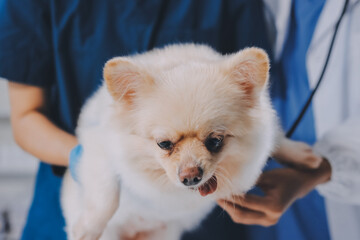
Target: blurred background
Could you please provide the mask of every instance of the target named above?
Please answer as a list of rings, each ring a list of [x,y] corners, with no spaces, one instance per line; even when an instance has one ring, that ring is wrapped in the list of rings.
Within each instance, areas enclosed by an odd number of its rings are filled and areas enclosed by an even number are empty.
[[[3,79],[0,78],[0,240],[11,240],[19,239],[21,234],[22,229],[25,222],[26,214],[30,204],[33,192],[33,188],[38,161],[33,157],[21,150],[16,144],[12,136],[10,121],[10,109],[7,88],[7,82]]]

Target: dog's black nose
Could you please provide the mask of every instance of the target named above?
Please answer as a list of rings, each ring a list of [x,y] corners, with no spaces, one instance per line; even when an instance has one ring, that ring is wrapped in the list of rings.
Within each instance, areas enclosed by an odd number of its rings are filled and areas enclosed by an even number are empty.
[[[190,167],[192,168],[188,168],[182,169],[179,173],[179,177],[181,182],[186,186],[190,186],[198,184],[202,179],[203,173],[203,172],[202,168],[198,167]]]

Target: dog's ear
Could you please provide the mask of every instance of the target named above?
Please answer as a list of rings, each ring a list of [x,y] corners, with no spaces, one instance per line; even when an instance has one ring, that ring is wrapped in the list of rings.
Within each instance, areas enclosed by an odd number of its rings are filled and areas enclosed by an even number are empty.
[[[267,85],[268,80],[269,76],[269,68],[270,68],[268,56],[264,50],[257,48],[251,47],[238,52],[230,56],[225,63],[226,75],[236,82],[242,89],[246,93],[250,95],[256,94],[264,89]]]
[[[115,101],[124,101],[129,104],[132,104],[135,96],[143,89],[152,84],[153,84],[153,79],[143,70],[134,63],[130,58],[122,57],[118,57],[110,60],[106,63],[103,72],[103,76],[108,89]]]

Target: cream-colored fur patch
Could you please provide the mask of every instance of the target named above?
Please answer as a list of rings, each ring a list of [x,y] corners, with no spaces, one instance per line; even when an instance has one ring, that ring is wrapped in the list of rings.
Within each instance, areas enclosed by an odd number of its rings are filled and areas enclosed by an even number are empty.
[[[179,239],[183,231],[195,228],[214,206],[216,199],[229,197],[233,194],[242,194],[253,186],[268,156],[273,149],[276,126],[274,112],[270,104],[267,89],[269,62],[267,55],[263,50],[256,48],[249,48],[230,55],[223,56],[205,45],[186,44],[174,45],[137,55],[111,59],[104,67],[104,84],[89,100],[81,112],[77,134],[79,141],[83,146],[84,152],[78,168],[79,183],[75,181],[66,173],[62,190],[62,205],[65,217],[69,239],[130,239],[140,235],[143,239],[172,240]]]

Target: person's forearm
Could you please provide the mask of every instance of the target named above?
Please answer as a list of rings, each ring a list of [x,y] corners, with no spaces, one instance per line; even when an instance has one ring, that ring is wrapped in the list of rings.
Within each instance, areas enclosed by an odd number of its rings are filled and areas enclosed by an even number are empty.
[[[31,111],[21,116],[12,117],[11,121],[13,126],[14,137],[19,146],[28,152],[46,163],[63,166],[68,166],[68,158],[71,150],[77,143],[76,137],[60,129],[55,125],[44,115],[40,112],[36,111]]]

